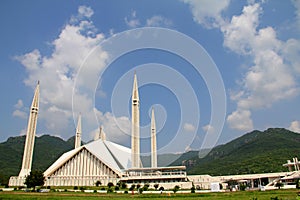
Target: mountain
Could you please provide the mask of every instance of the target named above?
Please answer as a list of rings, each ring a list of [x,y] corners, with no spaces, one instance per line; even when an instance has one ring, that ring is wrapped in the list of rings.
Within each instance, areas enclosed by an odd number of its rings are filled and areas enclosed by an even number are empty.
[[[35,138],[35,144],[34,148],[32,169],[38,169],[44,171],[61,155],[65,152],[70,150],[74,148],[74,139],[70,138],[67,142],[60,138],[48,135],[43,135]],[[21,167],[25,142],[25,136],[19,136],[15,137],[10,137],[6,142],[0,143],[0,167],[1,165],[0,172],[0,184],[7,184],[10,176],[17,176],[20,171]]]
[[[197,156],[188,156],[185,154],[178,160],[171,164],[179,164],[184,159],[192,160],[193,165],[187,168],[188,174],[199,174],[222,175],[239,174],[262,173],[272,172],[287,171],[287,169],[281,165],[287,162],[287,160],[300,155],[300,134],[292,132],[288,130],[280,128],[271,128],[264,131],[254,131],[246,134],[226,144],[215,147],[205,157],[201,158]]]
[[[215,147],[203,158],[199,158],[199,151],[192,151],[185,153],[181,156],[178,154],[168,154],[158,155],[158,162],[159,166],[176,165],[186,164],[188,174],[202,174],[219,175],[242,174],[272,172],[287,171],[282,165],[287,159],[291,159],[296,156],[300,155],[300,134],[289,131],[285,129],[275,128],[271,128],[265,131],[254,131],[246,134],[226,144]],[[32,169],[46,170],[60,155],[74,148],[74,137],[70,138],[69,140],[65,141],[60,138],[48,135],[36,137],[33,158],[33,164]],[[25,140],[25,136],[20,136],[16,137],[10,137],[6,142],[0,143],[0,184],[7,184],[9,177],[18,175],[21,168],[22,159]],[[150,166],[150,156],[142,157],[143,163],[145,167]]]

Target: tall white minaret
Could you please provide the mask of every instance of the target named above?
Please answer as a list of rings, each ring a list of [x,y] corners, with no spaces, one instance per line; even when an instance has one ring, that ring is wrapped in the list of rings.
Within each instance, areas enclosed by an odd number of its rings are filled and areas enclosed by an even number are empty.
[[[81,127],[81,114],[79,114],[78,119],[76,130],[75,141],[75,149],[81,146],[81,132],[82,134]]]
[[[139,104],[139,95],[138,90],[137,77],[135,72],[134,77],[133,87],[132,96],[132,127],[131,146],[131,150],[132,168],[139,168],[141,167],[140,162],[140,137],[140,123]]]
[[[154,109],[152,106],[151,126],[151,166],[152,168],[156,168],[157,166],[157,152],[156,135],[156,125],[155,120]]]
[[[19,177],[24,177],[30,174],[31,170],[33,154],[35,138],[37,121],[39,105],[39,80],[38,83],[35,89],[33,100],[31,105],[29,117],[28,122],[25,145],[24,150],[22,166],[21,170],[19,174]]]

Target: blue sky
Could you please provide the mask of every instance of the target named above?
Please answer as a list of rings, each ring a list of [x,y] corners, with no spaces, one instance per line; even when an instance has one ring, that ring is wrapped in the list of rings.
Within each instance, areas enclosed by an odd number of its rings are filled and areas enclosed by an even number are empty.
[[[82,112],[83,140],[90,141],[98,130],[98,126],[103,125],[108,139],[130,147],[130,97],[134,71],[137,73],[140,87],[142,152],[147,153],[150,149],[150,110],[153,105],[156,113],[159,152],[178,152],[205,147],[224,143],[255,129],[264,130],[270,127],[281,127],[300,132],[299,82],[300,64],[300,1],[264,1],[210,0],[118,1],[7,1],[1,1],[0,12],[1,35],[0,40],[0,89],[2,96],[0,107],[0,140],[5,141],[8,137],[21,135],[26,133],[28,113],[37,79],[41,82],[40,108],[37,135],[50,134],[67,139],[75,134],[75,129],[78,113]],[[184,51],[186,55],[199,56],[198,62],[203,65],[203,70],[212,70],[219,75],[207,77],[204,73],[199,73],[188,58],[167,50],[150,48],[134,49],[132,44],[128,44],[127,35],[138,37],[138,30],[142,36],[148,32],[147,26],[161,34],[168,31],[192,40],[204,48],[202,50],[191,48]],[[158,45],[166,43],[170,48],[174,46],[178,51],[185,50],[185,40],[175,39],[171,37],[158,38]],[[123,46],[133,50],[119,55]],[[205,59],[210,60],[211,64],[204,63]],[[221,120],[213,122],[215,116]]]

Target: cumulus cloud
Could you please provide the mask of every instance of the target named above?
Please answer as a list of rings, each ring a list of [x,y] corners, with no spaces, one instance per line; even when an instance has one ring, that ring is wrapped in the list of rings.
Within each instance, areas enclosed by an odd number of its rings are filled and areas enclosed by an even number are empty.
[[[13,111],[12,116],[17,117],[24,119],[28,118],[27,117],[27,113],[23,110],[25,110],[23,102],[20,98],[14,106],[15,110]]]
[[[101,49],[98,44],[105,39],[103,33],[98,33],[92,22],[89,18],[93,15],[93,10],[85,6],[79,6],[77,15],[72,16],[69,23],[64,26],[58,36],[52,43],[52,53],[49,55],[44,55],[40,50],[36,49],[28,53],[15,57],[25,68],[28,74],[27,78],[24,81],[26,85],[35,88],[37,80],[40,80],[40,103],[39,118],[45,125],[48,130],[45,131],[67,138],[74,134],[74,126],[73,115],[76,117],[80,111],[82,115],[83,139],[88,140],[92,138],[89,134],[101,124],[105,129],[109,138],[121,141],[123,137],[119,137],[124,131],[129,133],[130,127],[129,119],[125,117],[114,117],[110,112],[103,114],[99,111],[95,111],[92,97],[95,91],[95,85],[98,81],[100,72],[104,69],[109,58],[109,53]],[[16,111],[14,116],[23,116],[22,112]],[[95,116],[95,112],[98,117],[98,122]],[[91,50],[94,53],[90,54]],[[18,105],[22,102],[18,102]]]
[[[202,129],[206,132],[208,132],[213,133],[214,131],[214,127],[209,124],[202,127]]]
[[[27,113],[23,111],[19,110],[15,110],[12,114],[14,117],[18,117],[24,119],[28,118],[27,117]]]
[[[140,22],[138,18],[137,19],[136,11],[132,11],[131,15],[129,16],[131,17],[125,17],[124,20],[128,27],[133,28],[135,28],[139,26],[140,24]]]
[[[164,17],[159,15],[156,15],[146,20],[146,26],[157,27],[170,27],[172,25],[172,21]]]
[[[20,109],[23,108],[24,104],[23,106],[23,102],[20,98],[14,106],[16,109]]]
[[[300,133],[300,121],[292,121],[288,129],[294,132]]]
[[[299,94],[299,90],[295,74],[300,72],[299,66],[300,60],[299,55],[300,49],[299,40],[291,38],[286,41],[279,40],[275,30],[271,27],[267,27],[259,28],[260,22],[260,16],[264,13],[260,3],[250,2],[248,5],[244,6],[241,14],[232,16],[230,20],[225,20],[221,13],[228,7],[229,1],[222,1],[221,5],[216,5],[216,1],[203,1],[183,0],[190,5],[195,21],[207,28],[219,28],[223,34],[224,38],[224,46],[230,50],[241,56],[249,57],[254,62],[243,64],[248,66],[247,70],[242,79],[238,81],[238,85],[239,89],[235,91],[231,91],[231,99],[237,103],[237,109],[228,115],[227,122],[231,128],[241,130],[251,130],[253,126],[251,115],[252,110],[271,106],[275,102],[291,98]],[[297,18],[298,16],[300,7],[298,2],[294,1],[294,4],[297,9]],[[207,7],[207,11],[203,11]]]
[[[189,123],[185,123],[184,126],[184,130],[188,132],[192,132],[196,130],[194,129],[196,129],[194,125]]]
[[[228,6],[230,2],[230,0],[200,0],[202,1],[196,0],[181,0],[185,3],[189,4],[191,10],[195,21],[200,24],[208,28],[211,28],[218,27],[225,22],[224,21],[222,17],[222,12],[227,9]]]
[[[251,117],[251,112],[248,110],[237,110],[235,111],[227,117],[227,122],[230,128],[242,131],[249,131],[253,129],[253,123]]]

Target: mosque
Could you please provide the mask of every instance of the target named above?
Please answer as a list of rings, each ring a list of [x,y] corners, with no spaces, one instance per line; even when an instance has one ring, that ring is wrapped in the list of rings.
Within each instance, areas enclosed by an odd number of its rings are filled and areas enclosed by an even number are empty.
[[[193,183],[187,180],[186,166],[157,167],[156,127],[154,110],[152,107],[151,120],[151,130],[149,130],[151,137],[151,167],[144,168],[141,161],[140,156],[140,107],[137,77],[134,73],[132,97],[132,118],[131,149],[107,140],[102,127],[100,127],[100,131],[95,140],[85,145],[81,145],[81,116],[79,115],[77,124],[74,149],[61,155],[44,173],[45,179],[45,186],[94,186],[98,180],[105,186],[109,181],[115,184],[120,181],[125,182],[130,186],[132,184],[144,183],[153,184],[157,183],[165,188],[173,188],[176,184],[183,188],[190,188]],[[24,182],[31,169],[35,135],[39,106],[39,82],[36,87],[30,111],[23,158],[22,167],[18,176],[11,177],[9,181],[9,186],[24,186]]]
[[[218,186],[215,191],[219,191],[219,184],[222,184],[224,189],[228,184],[226,183],[234,181],[239,184],[247,184],[250,189],[257,189],[263,187],[267,189],[275,189],[276,182],[286,182],[285,188],[295,188],[295,185],[289,185],[295,180],[300,178],[300,163],[297,158],[294,158],[292,163],[289,159],[284,166],[288,167],[289,172],[285,172],[258,174],[235,175],[223,176],[197,175],[187,175],[185,166],[179,166],[157,167],[156,127],[154,109],[152,109],[151,118],[151,130],[149,130],[151,137],[151,167],[143,167],[140,157],[140,106],[137,77],[134,73],[132,97],[132,118],[131,149],[107,140],[102,127],[94,141],[81,146],[81,116],[79,115],[77,124],[74,149],[67,152],[62,155],[44,172],[45,182],[44,186],[95,186],[96,182],[100,181],[102,185],[106,185],[111,181],[114,185],[120,181],[127,183],[128,187],[132,184],[149,184],[151,188],[158,184],[166,189],[170,189],[177,185],[181,188],[186,189],[190,189],[193,185],[198,189],[212,189]],[[35,135],[38,116],[39,104],[39,83],[38,81],[34,94],[29,116],[22,166],[19,175],[10,177],[9,186],[24,186],[26,176],[30,174],[32,163]]]

